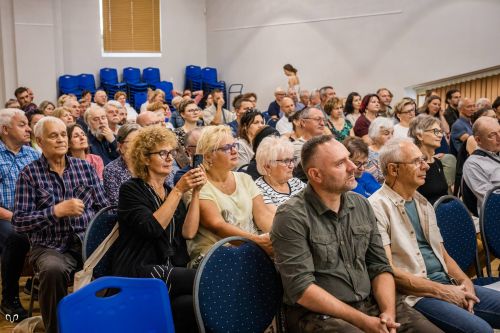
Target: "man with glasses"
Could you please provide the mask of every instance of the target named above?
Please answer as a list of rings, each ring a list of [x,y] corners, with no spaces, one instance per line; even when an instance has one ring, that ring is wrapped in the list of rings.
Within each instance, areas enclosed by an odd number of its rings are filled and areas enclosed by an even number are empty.
[[[395,285],[391,267],[383,248],[373,211],[365,198],[350,191],[357,185],[354,175],[355,165],[350,161],[347,149],[330,135],[323,135],[311,139],[304,146],[302,152],[303,166],[309,182],[305,189],[278,207],[272,226],[271,237],[275,255],[275,261],[283,282],[287,326],[291,333],[320,332],[397,332],[441,332],[420,314],[396,298]]]
[[[66,295],[71,273],[82,265],[82,241],[89,222],[97,212],[108,205],[104,190],[94,168],[84,160],[67,156],[68,142],[66,126],[60,119],[53,117],[44,117],[35,126],[34,131],[38,146],[42,149],[42,157],[26,166],[17,179],[13,219],[13,227],[17,232],[27,234],[31,245],[30,262],[39,274],[39,297],[40,309],[47,333],[57,333],[57,303]]]
[[[232,131],[233,136],[236,137],[238,136],[238,132],[241,119],[246,113],[252,110],[253,110],[253,105],[254,105],[251,100],[244,97],[242,96],[244,95],[240,95],[235,98],[233,105],[236,115],[236,119],[229,123],[228,124],[230,127]]]
[[[478,147],[476,151],[465,161],[463,168],[463,178],[467,185],[472,191],[478,200],[478,208],[480,208],[487,191],[496,186],[500,185],[500,124],[489,117],[481,117],[474,123],[472,131]]]
[[[323,112],[319,109],[315,107],[310,107],[302,110],[299,116],[302,136],[293,142],[294,146],[294,157],[296,157],[298,162],[300,162],[301,156],[301,151],[304,144],[306,142],[312,138],[319,136],[325,133],[325,123],[326,121]]]
[[[354,175],[358,184],[352,191],[360,194],[367,198],[377,191],[381,186],[372,174],[365,171],[368,163],[368,157],[369,151],[368,146],[361,138],[355,137],[348,137],[342,142],[350,154],[350,159],[356,167],[354,171]]]
[[[416,189],[426,181],[426,173],[429,168],[425,157],[411,139],[392,139],[380,150],[380,161],[382,170],[386,178],[385,185],[368,199],[374,210],[383,245],[393,270],[397,287],[405,297],[406,303],[423,314],[433,323],[445,332],[493,332],[492,327],[500,328],[500,292],[474,285],[468,277],[446,251],[437,223],[433,206]]]

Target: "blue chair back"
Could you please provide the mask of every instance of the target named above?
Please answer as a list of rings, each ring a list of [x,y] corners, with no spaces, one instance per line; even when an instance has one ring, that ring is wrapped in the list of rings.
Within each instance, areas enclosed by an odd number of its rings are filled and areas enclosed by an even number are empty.
[[[145,92],[138,92],[140,93],[135,93],[134,98],[134,105],[135,111],[136,109],[138,113],[140,112],[140,108],[142,104],[146,102],[147,98],[147,93]]]
[[[474,223],[467,209],[463,203],[454,196],[446,195],[437,200],[434,205],[438,225],[440,229],[445,248],[449,254],[457,263],[464,272],[474,263],[478,276],[482,276],[478,264],[478,258],[476,234]]]
[[[173,83],[168,81],[162,81],[155,84],[156,88],[157,89],[161,89],[165,94],[165,99],[170,102],[172,99],[173,98],[172,93],[173,87]]]
[[[58,321],[60,333],[107,333],[111,332],[132,333],[142,332],[155,333],[174,333],[174,328],[167,288],[162,280],[150,278],[103,277],[94,281],[78,291],[63,298],[58,305]],[[107,297],[96,296],[111,288],[118,291]]]
[[[200,80],[202,75],[201,72],[202,71],[200,66],[192,65],[188,65],[187,67],[186,65],[185,74],[186,78],[196,80]]]
[[[141,76],[140,69],[138,68],[131,67],[127,67],[123,69],[123,81],[127,83],[141,83]]]
[[[217,83],[217,69],[215,68],[210,67],[206,67],[201,70],[202,81],[205,83],[210,83],[214,84]]]
[[[494,255],[495,257],[500,258],[500,186],[496,186],[489,190],[485,196],[481,209],[480,216],[480,225],[483,244],[486,253],[487,263],[487,270],[488,276],[492,277],[490,258],[490,253]]]
[[[96,91],[95,79],[93,74],[83,74],[85,73],[78,75],[79,84],[79,88],[83,90],[87,90],[93,93]]]
[[[69,75],[63,75],[59,77],[59,88],[61,93],[64,94],[68,93],[72,93],[78,96],[79,95],[81,94],[81,90],[79,87],[79,81],[77,76]]]
[[[100,71],[100,77],[101,85],[104,84],[109,84],[111,85],[119,83],[118,78],[118,74],[116,69],[114,68],[101,68]]]
[[[206,255],[197,271],[195,280],[194,295],[195,312],[200,332],[263,332],[271,323],[274,316],[278,313],[283,294],[281,281],[273,263],[266,253],[257,245],[248,239],[237,237],[231,237],[218,241]],[[227,246],[231,242],[242,242],[240,246]]]
[[[82,257],[84,262],[88,258],[103,241],[108,236],[118,220],[117,211],[116,206],[110,206],[100,210],[93,218],[88,225],[84,238],[82,249]],[[113,255],[113,244],[93,270],[93,274],[94,278],[111,275],[111,263]]]
[[[156,84],[156,83],[160,82],[160,72],[159,68],[148,67],[144,69],[143,70],[142,75],[144,82],[145,82],[150,85]]]

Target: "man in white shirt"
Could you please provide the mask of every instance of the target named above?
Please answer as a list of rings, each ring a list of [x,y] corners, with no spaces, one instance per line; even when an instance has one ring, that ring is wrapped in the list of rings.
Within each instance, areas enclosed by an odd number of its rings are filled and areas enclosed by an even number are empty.
[[[295,110],[295,104],[292,98],[288,97],[285,97],[281,100],[280,105],[280,111],[284,114],[276,124],[276,128],[280,133],[282,135],[293,131],[293,125],[291,121],[289,121],[288,117],[292,115],[292,114]]]

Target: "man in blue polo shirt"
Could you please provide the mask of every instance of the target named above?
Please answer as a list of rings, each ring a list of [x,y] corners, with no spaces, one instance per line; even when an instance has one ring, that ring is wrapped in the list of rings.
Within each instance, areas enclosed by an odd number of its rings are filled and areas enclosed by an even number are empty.
[[[470,135],[472,135],[472,128],[471,117],[475,110],[475,105],[473,101],[469,98],[463,98],[458,105],[459,113],[460,117],[453,124],[451,130],[451,152],[456,156],[460,150],[462,146],[467,140]]]

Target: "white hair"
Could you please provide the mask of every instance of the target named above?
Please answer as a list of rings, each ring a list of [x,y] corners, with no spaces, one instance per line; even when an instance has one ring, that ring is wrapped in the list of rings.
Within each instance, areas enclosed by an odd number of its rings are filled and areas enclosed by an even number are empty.
[[[491,103],[489,99],[484,97],[477,99],[476,104],[476,108],[477,110],[491,106]]]
[[[377,117],[376,119],[372,121],[369,127],[368,134],[368,135],[371,140],[375,140],[380,134],[381,129],[386,129],[388,130],[393,129],[394,125],[393,120],[385,117]]]
[[[109,106],[113,106],[117,108],[119,110],[123,108],[120,102],[119,102],[115,100],[109,100],[106,104],[105,102],[104,109],[106,111],[108,111],[109,107]]]
[[[268,136],[263,139],[259,145],[256,154],[256,161],[258,173],[262,175],[266,175],[266,171],[265,166],[270,165],[275,165],[277,159],[279,155],[284,154],[289,154],[293,156],[294,150],[293,144],[289,140],[285,138],[274,136]]]
[[[401,162],[402,148],[402,143],[409,143],[414,144],[412,139],[408,138],[392,138],[383,146],[379,152],[379,159],[381,171],[383,172],[384,176],[387,176],[387,165],[390,163]]]
[[[11,127],[12,118],[17,115],[18,116],[25,116],[25,112],[19,109],[13,108],[7,108],[5,109],[1,109],[0,112],[0,126],[4,126]]]
[[[42,137],[45,126],[45,123],[52,123],[62,125],[66,128],[66,124],[60,119],[56,117],[50,116],[45,116],[38,121],[34,128],[34,134],[36,138],[38,138]]]
[[[89,123],[89,119],[93,111],[105,110],[101,107],[96,105],[91,105],[85,112],[83,116],[84,120],[87,125],[91,125]]]

